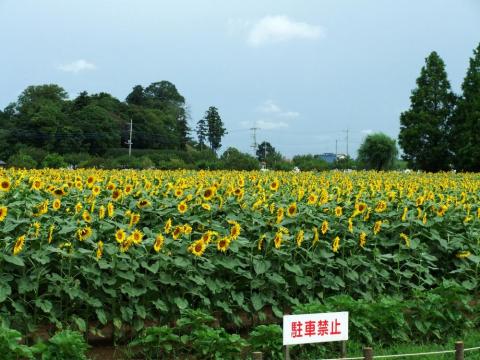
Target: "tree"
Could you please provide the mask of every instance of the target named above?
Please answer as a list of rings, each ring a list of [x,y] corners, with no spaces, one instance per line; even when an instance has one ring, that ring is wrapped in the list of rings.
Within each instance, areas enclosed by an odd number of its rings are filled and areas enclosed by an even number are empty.
[[[131,105],[136,105],[140,106],[144,105],[145,101],[145,96],[143,87],[140,85],[135,85],[130,94],[126,96],[126,102]]]
[[[401,114],[400,119],[401,124],[399,138],[399,143],[404,153],[403,157],[411,167],[428,171],[448,170],[451,156],[449,149],[449,125],[455,101],[455,97],[451,91],[443,61],[436,52],[432,52],[426,59],[426,64],[422,67],[420,75],[416,81],[417,87],[412,91],[410,108]]]
[[[237,148],[230,147],[221,155],[220,159],[222,163],[222,168],[230,170],[255,170],[259,168],[259,164],[256,158],[248,154],[240,152]]]
[[[283,160],[281,154],[275,150],[275,148],[268,142],[264,141],[258,145],[258,147],[256,151],[257,159],[261,162],[265,163],[268,167],[272,167],[275,163],[280,162]]]
[[[395,140],[382,133],[375,133],[367,136],[361,145],[358,151],[358,161],[368,169],[383,170],[387,170],[393,167],[398,152]]]
[[[221,146],[221,140],[224,135],[227,134],[226,130],[223,126],[223,123],[216,107],[210,106],[206,112],[204,118],[205,122],[207,126],[207,136],[210,147],[215,154]]]
[[[204,147],[207,139],[208,133],[208,127],[207,122],[205,118],[201,118],[197,123],[196,131],[200,149],[201,151]]]
[[[470,59],[466,76],[462,84],[463,93],[458,103],[452,119],[450,143],[454,154],[454,164],[456,169],[470,171],[480,171],[480,69],[480,43]]]

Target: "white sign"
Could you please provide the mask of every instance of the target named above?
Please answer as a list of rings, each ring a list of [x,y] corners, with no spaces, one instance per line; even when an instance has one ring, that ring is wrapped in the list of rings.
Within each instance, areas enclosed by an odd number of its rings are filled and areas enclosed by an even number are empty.
[[[348,340],[348,312],[336,312],[334,313],[321,313],[313,314],[287,315],[283,317],[283,345],[288,345],[323,342],[344,341]]]

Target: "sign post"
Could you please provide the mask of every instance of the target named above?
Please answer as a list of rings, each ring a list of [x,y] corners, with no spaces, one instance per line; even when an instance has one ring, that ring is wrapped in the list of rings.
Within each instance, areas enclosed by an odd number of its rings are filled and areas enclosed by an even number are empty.
[[[285,354],[287,359],[289,356],[289,346],[301,344],[327,342],[340,341],[344,341],[348,340],[348,312],[335,312],[333,313],[301,314],[302,315],[287,315],[283,317],[283,345],[287,347]]]

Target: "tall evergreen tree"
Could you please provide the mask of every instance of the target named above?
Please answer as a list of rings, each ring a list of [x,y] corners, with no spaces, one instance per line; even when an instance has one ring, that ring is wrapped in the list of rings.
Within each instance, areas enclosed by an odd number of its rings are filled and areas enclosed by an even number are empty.
[[[400,121],[401,125],[399,137],[399,143],[404,153],[403,157],[412,168],[433,171],[445,170],[449,168],[451,156],[448,145],[449,125],[455,101],[455,97],[452,92],[443,61],[436,52],[432,52],[426,59],[426,64],[422,67],[420,75],[416,81],[417,87],[412,91],[410,108],[401,114]]]
[[[197,123],[196,131],[200,149],[201,151],[205,146],[208,134],[208,127],[207,122],[205,118],[201,118]]]
[[[454,152],[454,163],[456,168],[460,170],[473,171],[480,171],[480,74],[480,43],[470,59],[466,76],[462,84],[462,88],[463,92],[462,97],[458,100],[458,104],[452,119],[451,146]]]
[[[227,133],[225,128],[223,127],[223,123],[216,107],[210,106],[205,115],[205,120],[207,125],[208,131],[208,136],[207,134],[208,141],[212,150],[216,153],[221,146],[221,140],[223,136]]]

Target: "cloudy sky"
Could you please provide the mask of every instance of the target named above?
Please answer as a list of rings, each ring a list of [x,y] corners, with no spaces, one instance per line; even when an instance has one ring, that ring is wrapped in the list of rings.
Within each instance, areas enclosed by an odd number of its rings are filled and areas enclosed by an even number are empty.
[[[257,141],[268,140],[284,155],[334,152],[337,139],[339,152],[346,152],[345,130],[349,128],[349,152],[354,155],[366,133],[380,131],[396,137],[399,130],[399,114],[408,107],[410,93],[426,56],[434,49],[444,59],[453,89],[458,92],[473,49],[480,41],[480,1],[476,0],[230,0],[179,0],[175,1],[151,0],[0,0],[0,109],[15,99],[24,88],[33,84],[56,83],[64,87],[73,98],[83,89],[91,93],[106,91],[123,100],[134,85],[168,80],[175,84],[189,104],[192,126],[210,105],[217,106],[230,134],[223,141],[224,149],[229,145],[251,153],[251,127],[258,127]]]

